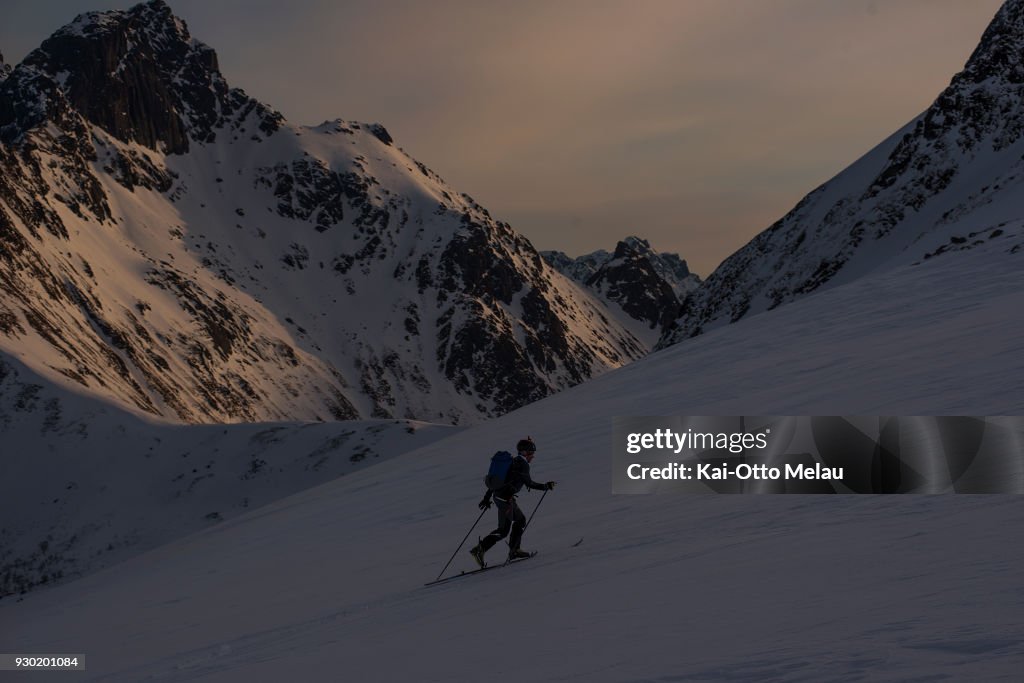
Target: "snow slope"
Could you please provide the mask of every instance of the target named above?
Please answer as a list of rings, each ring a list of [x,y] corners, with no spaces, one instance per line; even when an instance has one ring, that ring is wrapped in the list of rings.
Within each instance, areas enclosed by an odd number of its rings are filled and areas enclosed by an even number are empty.
[[[611,496],[610,419],[617,415],[710,414],[1017,414],[1024,412],[1024,268],[997,238],[967,251],[941,254],[920,265],[898,267],[690,339],[598,379],[386,462],[261,508],[70,584],[0,602],[1,648],[9,652],[86,653],[88,669],[77,681],[482,681],[685,681],[1018,680],[1024,660],[1023,500],[1018,496]],[[542,553],[524,564],[425,589],[421,584],[434,578],[474,519],[488,455],[529,433],[539,443],[534,477],[558,480],[525,536],[524,547]],[[456,570],[472,564],[464,547],[454,564]],[[527,512],[540,500],[535,493],[521,496]],[[493,525],[493,510],[476,529],[484,534]],[[34,680],[70,680],[65,672]]]
[[[455,428],[403,420],[378,420],[325,423],[256,423],[229,425],[183,425],[137,417],[118,408],[52,385],[15,360],[0,354],[0,466],[0,596],[84,575],[265,504],[418,447],[451,433]]]

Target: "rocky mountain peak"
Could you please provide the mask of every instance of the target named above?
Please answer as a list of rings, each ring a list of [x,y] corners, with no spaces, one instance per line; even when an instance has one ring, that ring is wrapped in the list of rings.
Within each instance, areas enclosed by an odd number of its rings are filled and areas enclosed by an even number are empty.
[[[314,127],[296,125],[224,82],[213,50],[196,40],[163,2],[154,1],[127,10],[82,14],[27,56],[0,85],[0,351],[16,354],[48,377],[70,383],[144,413],[190,422],[404,417],[458,423],[504,413],[642,356],[649,347],[599,301],[547,268],[528,241],[397,146],[384,126],[337,119]]]
[[[563,252],[555,250],[539,252],[548,264],[569,278],[583,284],[590,278],[604,262],[611,258],[611,254],[605,250],[601,249],[575,258]]]
[[[650,243],[646,240],[636,236],[629,236],[617,243],[614,255],[617,258],[632,253],[646,253],[651,251]]]
[[[162,0],[150,0],[126,10],[93,11],[78,15],[74,20],[57,31],[52,38],[71,36],[94,37],[130,33],[144,36],[150,40],[187,43],[191,41],[185,22],[173,15],[171,8]]]
[[[651,331],[660,331],[677,316],[681,299],[700,285],[700,278],[691,274],[684,260],[674,253],[658,253],[647,240],[636,236],[629,236],[617,242],[613,253],[602,249],[574,258],[559,251],[541,252],[542,257],[554,268],[582,285],[606,302],[615,304],[624,315],[623,321],[642,324],[633,331],[643,338],[649,337]]]
[[[4,58],[2,53],[0,53],[0,81],[6,78],[10,72],[12,68],[4,62]]]
[[[631,251],[648,258],[656,272],[671,285],[678,295],[682,295],[696,286],[695,282],[700,280],[691,273],[685,260],[675,253],[661,253],[653,249],[648,241],[636,236],[628,236],[617,245],[615,256],[617,258],[621,248],[625,252]]]
[[[996,151],[1007,148],[1019,140],[1024,132],[1024,115],[1020,106],[1024,101],[1024,1],[1008,0],[995,15],[964,67],[922,115],[893,151],[889,160],[870,190],[871,195],[896,184],[912,172],[926,169],[928,177],[924,189],[911,204],[916,208],[923,204],[928,195],[945,189],[957,173],[958,154],[973,154],[990,146]]]
[[[993,237],[1008,237],[1004,225],[1019,218],[1019,194],[1024,168],[1024,0],[1010,0],[1001,7],[963,68],[925,111],[836,176],[806,196],[790,212],[724,261],[693,296],[684,299],[680,317],[659,344],[664,346],[755,313],[767,311],[828,286],[837,286],[899,264],[915,263],[966,244],[977,247]]]
[[[602,268],[613,262],[617,261],[640,260],[642,259],[650,261],[649,257],[656,253],[652,250],[648,241],[634,236],[631,236],[617,242],[616,246],[611,256],[606,263],[602,265]]]
[[[1003,79],[1011,83],[1024,83],[1024,0],[1007,0],[999,10],[984,33],[962,72],[954,78],[952,84],[965,83],[979,83],[994,78]]]
[[[685,260],[675,253],[657,252],[646,239],[631,235],[620,240],[612,252],[601,249],[573,258],[560,251],[544,251],[540,254],[552,267],[580,283],[587,284],[603,267],[616,260],[645,258],[653,272],[670,286],[680,298],[697,287],[700,281],[699,277],[691,273]]]
[[[611,258],[601,264],[597,270],[586,282],[586,286],[602,294],[607,300],[617,302],[630,317],[643,322],[651,328],[659,330],[673,321],[678,311],[679,301],[671,283],[666,280],[654,265],[655,254],[646,240],[631,237],[618,242]]]
[[[152,0],[129,9],[84,13],[49,37],[16,68],[0,90],[0,125],[4,139],[13,139],[48,120],[62,126],[73,112],[118,138],[170,153],[185,153],[191,141],[211,142],[216,138],[215,129],[232,122],[238,125],[252,112],[259,118],[256,127],[266,135],[276,130],[282,117],[239,91],[231,89],[221,75],[215,50],[190,37],[186,24],[161,0]]]

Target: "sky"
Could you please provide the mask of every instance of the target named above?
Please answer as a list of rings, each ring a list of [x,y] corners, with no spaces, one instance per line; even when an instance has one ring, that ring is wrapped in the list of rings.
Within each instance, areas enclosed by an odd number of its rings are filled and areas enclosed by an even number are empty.
[[[397,1],[277,0],[167,0],[195,37],[216,48],[226,79],[299,123],[314,124],[335,118],[383,123],[398,145],[529,238],[537,249],[558,249],[574,255],[613,246],[630,233],[648,239],[656,250],[677,252],[702,276],[793,207],[798,201],[926,108],[965,62],[1001,2],[996,0],[524,0],[514,3],[480,0]],[[130,6],[107,0],[3,0],[0,51],[13,64],[79,12]]]

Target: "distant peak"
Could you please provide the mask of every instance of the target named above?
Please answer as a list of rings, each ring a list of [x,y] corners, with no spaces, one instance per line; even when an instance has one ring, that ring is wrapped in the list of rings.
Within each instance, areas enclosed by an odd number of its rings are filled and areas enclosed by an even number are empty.
[[[614,253],[614,258],[623,258],[627,256],[646,256],[657,254],[651,246],[648,240],[635,236],[628,236],[617,243]]]
[[[650,251],[640,248],[638,244],[627,239],[617,242],[613,255],[613,259],[620,259],[632,257],[634,258],[644,255],[645,251]]]
[[[648,240],[632,235],[626,237],[621,241],[632,247],[639,249],[650,250],[651,246]]]
[[[147,2],[140,3],[132,9],[146,8],[157,11],[164,11],[171,14],[171,9],[164,0],[150,0]]]

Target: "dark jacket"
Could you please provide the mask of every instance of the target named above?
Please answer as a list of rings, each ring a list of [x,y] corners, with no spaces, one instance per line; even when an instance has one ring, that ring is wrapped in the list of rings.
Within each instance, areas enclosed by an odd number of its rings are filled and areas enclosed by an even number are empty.
[[[524,487],[535,490],[547,490],[546,484],[535,482],[530,475],[530,465],[524,457],[517,455],[511,464],[505,479],[505,484],[494,492],[488,491],[485,495],[485,500],[489,500],[492,495],[496,498],[507,500],[512,496],[516,494]]]

